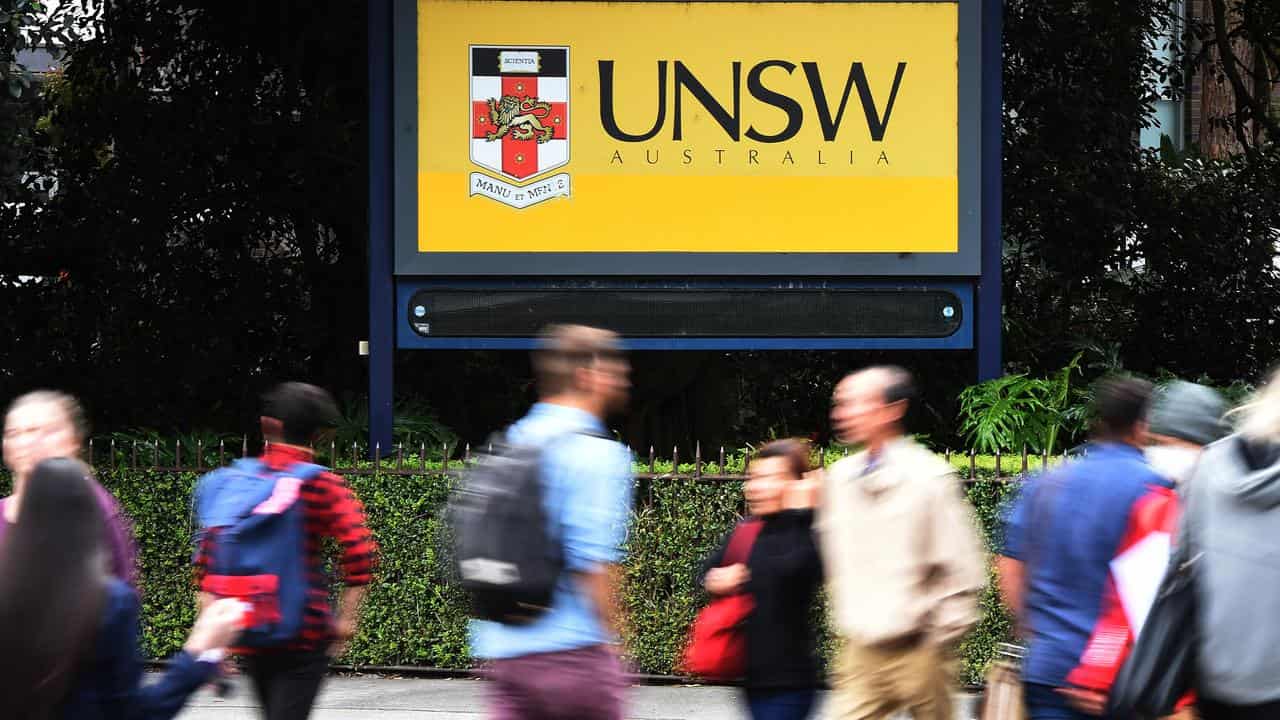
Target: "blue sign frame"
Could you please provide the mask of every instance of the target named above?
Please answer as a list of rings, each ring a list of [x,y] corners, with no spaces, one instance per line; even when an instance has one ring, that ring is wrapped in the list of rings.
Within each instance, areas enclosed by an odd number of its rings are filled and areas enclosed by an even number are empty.
[[[846,279],[819,283],[825,289],[898,289],[906,291],[929,289],[943,290],[953,293],[959,299],[961,322],[955,333],[942,337],[668,337],[624,338],[625,348],[632,350],[827,350],[853,349],[904,350],[971,350],[974,345],[974,285],[966,280],[940,281],[918,284],[892,280],[862,281]],[[409,315],[410,300],[417,291],[435,286],[446,285],[454,289],[464,283],[475,284],[477,291],[510,287],[546,287],[547,281],[439,280],[402,278],[397,281],[396,345],[402,349],[528,350],[534,348],[535,338],[485,337],[425,337],[412,330]],[[778,282],[765,279],[695,283],[698,289],[730,288],[767,290]]]

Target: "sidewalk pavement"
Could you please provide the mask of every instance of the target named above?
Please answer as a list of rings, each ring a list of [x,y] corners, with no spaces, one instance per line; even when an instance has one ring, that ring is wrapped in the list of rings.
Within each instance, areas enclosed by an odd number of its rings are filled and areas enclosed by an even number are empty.
[[[483,681],[467,679],[416,679],[358,676],[328,678],[311,720],[479,720],[487,716]],[[735,688],[692,686],[657,687],[637,686],[629,691],[626,717],[630,720],[742,720],[746,715]],[[223,701],[204,690],[196,696],[177,720],[259,720],[256,702],[246,679],[239,678],[231,696]],[[970,699],[966,696],[957,707],[957,720],[971,720]],[[815,718],[826,718],[820,712]]]

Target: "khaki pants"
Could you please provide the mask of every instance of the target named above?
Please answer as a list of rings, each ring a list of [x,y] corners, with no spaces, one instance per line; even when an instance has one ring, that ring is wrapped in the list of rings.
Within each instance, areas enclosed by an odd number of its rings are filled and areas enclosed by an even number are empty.
[[[909,647],[888,649],[861,647],[846,641],[835,662],[832,680],[833,692],[830,700],[833,717],[839,720],[885,720],[898,711],[908,711],[915,720],[953,720],[952,695],[954,664],[944,651],[928,643],[919,643]]]

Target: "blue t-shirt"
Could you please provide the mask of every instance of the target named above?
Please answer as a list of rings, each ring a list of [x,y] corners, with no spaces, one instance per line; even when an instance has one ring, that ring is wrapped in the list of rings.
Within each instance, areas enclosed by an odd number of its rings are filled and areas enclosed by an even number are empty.
[[[1024,562],[1029,577],[1025,600],[1030,639],[1023,675],[1026,682],[1062,687],[1069,672],[1077,666],[1098,620],[1110,565],[1125,534],[1133,506],[1153,484],[1168,486],[1168,482],[1148,465],[1140,449],[1123,444],[1107,443],[1091,445],[1084,456],[1027,483],[1006,518],[1003,555]]]
[[[598,616],[593,602],[584,592],[574,574],[621,561],[633,489],[630,453],[620,444],[603,438],[575,433],[585,432],[602,434],[606,431],[600,420],[582,410],[540,402],[508,431],[508,439],[519,444],[541,444],[554,437],[544,454],[544,501],[547,513],[564,546],[566,570],[560,578],[549,610],[534,622],[520,627],[478,620],[470,623],[472,655],[482,659],[502,659],[538,653],[566,651],[613,641]]]

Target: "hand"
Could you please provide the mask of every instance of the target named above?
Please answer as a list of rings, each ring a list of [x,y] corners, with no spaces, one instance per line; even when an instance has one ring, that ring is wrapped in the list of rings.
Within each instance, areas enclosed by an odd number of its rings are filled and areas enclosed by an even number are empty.
[[[739,563],[731,566],[714,568],[707,573],[704,583],[706,590],[714,595],[729,595],[740,591],[750,577],[750,570],[743,564]]]
[[[1057,692],[1066,697],[1070,705],[1079,711],[1089,715],[1100,716],[1104,714],[1107,697],[1105,694],[1090,690],[1075,688],[1058,688]]]
[[[187,652],[198,655],[208,650],[221,649],[230,646],[241,632],[241,621],[245,612],[244,605],[241,601],[231,598],[224,598],[210,603],[199,615],[184,647]]]
[[[333,627],[334,640],[330,645],[327,652],[331,658],[336,658],[346,654],[350,646],[350,642],[357,632],[359,622],[354,618],[340,616]]]
[[[820,478],[811,477],[814,473],[807,473],[802,479],[789,482],[785,487],[782,498],[783,508],[788,510],[803,509],[811,509],[816,505],[820,490]]]

